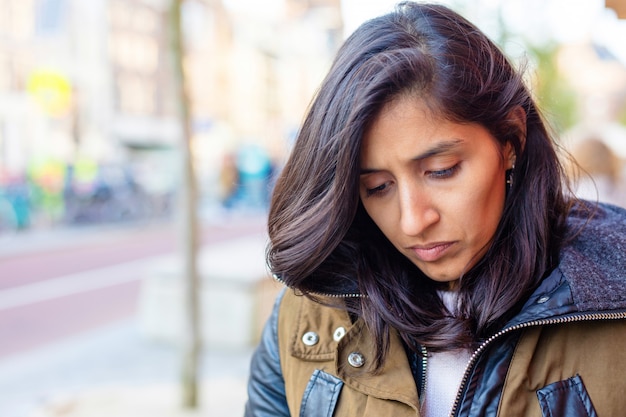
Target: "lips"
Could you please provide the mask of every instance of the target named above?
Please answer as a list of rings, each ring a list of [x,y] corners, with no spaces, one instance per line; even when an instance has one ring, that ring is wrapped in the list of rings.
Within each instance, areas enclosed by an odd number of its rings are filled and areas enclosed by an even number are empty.
[[[424,262],[432,262],[436,261],[445,255],[448,250],[455,242],[439,242],[426,245],[417,245],[409,248],[416,256],[420,260]]]

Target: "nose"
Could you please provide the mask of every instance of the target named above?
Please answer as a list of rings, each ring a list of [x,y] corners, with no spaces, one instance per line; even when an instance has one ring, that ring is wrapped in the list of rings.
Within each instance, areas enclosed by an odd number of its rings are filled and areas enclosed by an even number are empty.
[[[412,236],[420,235],[430,227],[438,222],[440,218],[439,212],[436,208],[430,196],[425,192],[418,190],[417,187],[404,187],[399,194],[400,201],[399,205],[400,215],[400,224],[401,230],[405,235]]]

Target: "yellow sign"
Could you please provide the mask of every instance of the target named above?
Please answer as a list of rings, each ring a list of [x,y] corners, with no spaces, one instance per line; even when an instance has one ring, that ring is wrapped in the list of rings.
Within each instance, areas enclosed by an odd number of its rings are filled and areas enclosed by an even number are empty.
[[[68,78],[59,72],[52,70],[42,69],[34,72],[30,75],[27,85],[27,90],[34,98],[47,114],[54,116],[61,116],[65,114],[69,111],[71,104],[72,87]]]

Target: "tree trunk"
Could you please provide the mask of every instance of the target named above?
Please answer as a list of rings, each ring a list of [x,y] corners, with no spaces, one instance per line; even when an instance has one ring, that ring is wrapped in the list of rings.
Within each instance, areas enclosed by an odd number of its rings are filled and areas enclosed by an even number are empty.
[[[184,47],[183,34],[181,28],[181,7],[183,0],[171,0],[169,15],[170,19],[171,55],[173,66],[173,84],[178,116],[181,128],[180,157],[181,167],[181,178],[180,233],[183,264],[183,275],[185,326],[185,330],[182,343],[182,370],[181,374],[182,392],[182,405],[186,408],[197,408],[199,404],[198,392],[199,388],[198,374],[201,350],[200,317],[200,283],[197,267],[198,230],[197,209],[197,189],[195,173],[191,149],[191,133],[190,107],[185,74],[183,65],[184,61]]]

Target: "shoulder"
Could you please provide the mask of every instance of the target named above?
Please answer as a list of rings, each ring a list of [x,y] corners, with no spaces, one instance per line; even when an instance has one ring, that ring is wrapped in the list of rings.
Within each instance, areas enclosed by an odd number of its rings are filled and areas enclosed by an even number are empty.
[[[307,412],[301,412],[302,408],[317,407],[321,405],[315,398],[324,398],[324,406],[329,407],[336,402],[342,383],[337,376],[336,361],[338,340],[349,330],[350,320],[346,311],[323,303],[330,300],[322,299],[317,302],[288,288],[280,303],[278,311],[278,348],[286,391],[286,397],[292,415],[303,415]],[[313,390],[318,394],[312,395]]]
[[[586,234],[592,233],[602,236],[620,236],[623,240],[626,233],[626,208],[606,203],[593,203],[583,200],[570,211],[568,218],[568,226],[572,229],[579,229],[584,226],[582,230]]]
[[[626,209],[606,204],[600,204],[588,210],[574,210],[567,221],[571,231],[575,237],[568,242],[562,250],[559,268],[570,285],[579,308],[588,309],[605,309],[626,308]]]

